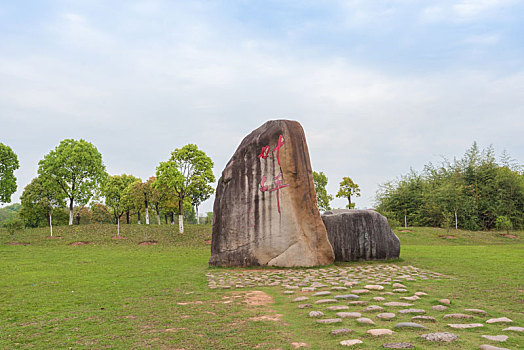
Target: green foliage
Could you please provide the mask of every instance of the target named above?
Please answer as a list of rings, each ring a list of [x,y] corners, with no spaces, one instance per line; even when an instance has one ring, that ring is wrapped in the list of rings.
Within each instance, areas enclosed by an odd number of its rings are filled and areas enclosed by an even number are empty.
[[[69,199],[70,219],[70,225],[72,222],[74,203],[85,206],[95,193],[95,192],[107,177],[101,155],[96,148],[89,142],[82,140],[65,139],[53,150],[46,155],[39,163],[38,173],[44,187],[57,187],[63,197]]]
[[[44,185],[44,182],[41,177],[35,177],[24,189],[21,199],[22,206],[20,214],[23,219],[26,226],[29,227],[35,227],[42,226],[49,222],[49,218],[56,209],[65,207],[65,198],[63,193],[58,187],[56,183],[51,182]]]
[[[16,191],[17,187],[16,182],[16,178],[13,172],[19,168],[19,164],[17,156],[9,146],[0,143],[0,203],[9,203],[11,200],[11,195]]]
[[[93,223],[100,224],[112,223],[113,221],[112,219],[113,217],[108,208],[104,204],[98,203],[93,203],[91,206],[91,219]]]
[[[319,209],[322,211],[332,210],[329,204],[332,199],[333,201],[333,196],[328,193],[326,188],[328,181],[327,176],[322,172],[317,173],[316,171],[313,171],[313,181],[316,193],[317,199],[317,204]]]
[[[504,230],[508,233],[513,227],[513,226],[510,219],[508,217],[504,216],[498,216],[496,220],[496,228],[499,230]]]
[[[205,198],[207,198],[212,190],[209,184],[214,182],[215,178],[212,169],[214,164],[210,158],[194,144],[189,144],[180,149],[176,149],[172,152],[169,160],[165,162],[161,162],[157,169],[156,173],[157,181],[155,186],[164,187],[170,194],[178,199],[179,203],[179,215],[183,217],[184,209],[184,199],[189,198],[191,202],[198,203]],[[180,225],[181,231],[183,233],[183,225]]]
[[[21,204],[17,203],[15,203],[8,206],[1,208],[0,209],[0,226],[3,221],[14,217],[17,216],[21,208]]]
[[[360,196],[360,190],[359,186],[355,183],[354,183],[352,179],[348,177],[343,177],[341,182],[340,183],[339,191],[336,195],[337,198],[347,198],[348,200],[348,204],[346,207],[350,209],[354,208],[355,204],[351,202],[351,196],[361,197]]]
[[[14,239],[16,231],[17,232],[21,232],[24,228],[24,222],[18,217],[13,217],[3,222],[3,226],[8,232],[12,237]]]
[[[379,211],[391,213],[397,221],[403,222],[405,214],[409,224],[413,226],[428,226],[448,228],[456,224],[460,228],[471,230],[488,229],[494,228],[496,219],[499,215],[507,216],[516,228],[524,228],[524,176],[518,167],[511,165],[500,165],[496,162],[493,149],[489,147],[481,152],[475,142],[461,159],[451,162],[444,160],[440,166],[435,166],[431,163],[425,166],[423,172],[419,173],[412,170],[398,180],[387,183],[381,186],[377,194],[377,207]]]
[[[109,176],[106,180],[102,186],[101,190],[101,194],[105,197],[105,202],[106,206],[112,210],[115,219],[119,220],[127,208],[126,195],[126,191],[129,186],[137,181],[138,179],[131,175],[123,174],[119,175]]]

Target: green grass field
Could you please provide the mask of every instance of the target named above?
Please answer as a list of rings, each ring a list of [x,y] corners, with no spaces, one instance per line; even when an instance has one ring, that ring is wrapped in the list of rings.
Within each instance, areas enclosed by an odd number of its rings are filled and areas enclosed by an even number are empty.
[[[293,349],[292,342],[304,342],[312,349],[336,349],[340,340],[357,338],[362,326],[354,325],[356,335],[335,338],[329,334],[330,326],[314,324],[279,288],[265,287],[246,289],[263,291],[273,298],[274,303],[250,306],[243,302],[242,290],[218,289],[212,290],[207,287],[206,273],[235,270],[209,267],[211,226],[189,226],[182,237],[173,226],[122,225],[121,234],[128,239],[112,240],[116,231],[113,225],[89,225],[88,226],[56,227],[53,234],[62,238],[49,239],[47,229],[28,229],[12,238],[5,230],[0,233],[0,349],[144,349]],[[503,237],[500,232],[475,232],[420,228],[395,230],[402,242],[401,260],[392,262],[398,265],[410,265],[446,274],[452,279],[415,281],[410,286],[430,294],[417,305],[428,309],[440,298],[450,298],[456,308],[479,308],[488,311],[490,317],[510,317],[514,326],[524,326],[523,232],[511,232],[517,238]],[[489,325],[480,330],[457,330],[460,341],[435,348],[458,349],[477,349],[479,344],[494,344],[479,339],[481,334],[493,334],[501,327]],[[524,344],[522,335],[505,333],[511,338],[500,346],[515,349]],[[365,345],[353,348],[378,349],[386,340],[367,337]],[[394,339],[411,341],[419,335],[420,331],[404,331]],[[256,318],[276,314],[283,315],[276,321],[263,321]],[[374,262],[340,264],[347,267],[379,263]],[[137,245],[144,241],[157,241],[157,245]],[[79,241],[91,243],[75,246],[70,244]],[[452,235],[457,238],[441,238]]]

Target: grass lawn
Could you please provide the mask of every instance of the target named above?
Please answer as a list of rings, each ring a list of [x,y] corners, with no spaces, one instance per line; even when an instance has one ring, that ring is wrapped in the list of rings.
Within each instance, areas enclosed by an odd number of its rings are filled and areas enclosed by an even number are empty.
[[[116,229],[110,225],[87,225],[89,226],[56,227],[53,233],[61,238],[49,239],[47,229],[28,229],[12,238],[4,231],[0,231],[0,349],[99,349],[103,348],[134,349],[150,348],[159,349],[293,349],[292,342],[303,342],[313,349],[336,349],[340,340],[365,337],[365,345],[354,348],[377,349],[388,340],[367,337],[361,325],[351,325],[356,334],[335,338],[328,333],[333,327],[317,324],[306,316],[308,311],[298,309],[278,286],[243,289],[263,291],[273,299],[273,303],[251,306],[245,304],[242,289],[208,289],[206,273],[235,270],[208,267],[211,226],[189,226],[182,237],[173,226],[123,225],[121,232],[127,239],[111,239]],[[410,283],[410,288],[429,293],[417,306],[428,310],[439,298],[450,298],[455,308],[480,308],[489,312],[489,317],[510,317],[514,326],[524,326],[523,305],[523,232],[514,233],[518,238],[503,237],[497,232],[458,232],[427,228],[410,228],[408,232],[396,232],[402,240],[401,260],[392,262],[398,265],[410,265],[446,274],[453,279],[415,281]],[[480,338],[481,334],[506,334],[511,338],[500,346],[515,349],[524,344],[522,335],[499,331],[500,326],[487,325],[480,330],[455,330],[461,336],[458,342],[435,348],[474,349],[480,344],[494,344]],[[396,339],[412,341],[418,337],[420,331],[404,331]],[[362,266],[381,262],[343,263],[341,266]],[[262,317],[276,314],[281,315],[278,321],[264,321]],[[137,245],[143,241],[157,241],[157,245]],[[79,241],[91,243],[75,246],[70,244]],[[438,237],[454,235],[456,239]],[[12,245],[13,241],[28,245]]]

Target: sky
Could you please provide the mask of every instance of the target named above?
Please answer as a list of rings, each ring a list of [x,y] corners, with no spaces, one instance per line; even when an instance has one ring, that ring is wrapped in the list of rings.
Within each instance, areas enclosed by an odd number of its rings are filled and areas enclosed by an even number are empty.
[[[11,199],[17,203],[24,187],[37,175],[38,162],[65,138],[88,140],[101,152],[109,174],[132,174],[143,179],[153,176],[159,163],[168,159],[172,151],[192,142],[212,158],[217,179],[243,138],[269,119],[290,119],[299,121],[305,130],[313,169],[328,176],[328,192],[334,195],[343,176],[349,176],[361,187],[361,197],[355,199],[357,208],[373,207],[378,186],[414,169],[420,172],[425,164],[462,156],[475,140],[482,149],[492,144],[499,156],[504,149],[520,164],[524,163],[524,2],[507,0],[470,0],[448,1],[400,0],[396,1],[318,0],[137,1],[57,0],[42,1],[0,0],[0,142],[9,145],[19,157],[18,190]],[[212,210],[214,196],[200,206],[200,213]],[[334,199],[332,207],[345,207],[345,199]]]

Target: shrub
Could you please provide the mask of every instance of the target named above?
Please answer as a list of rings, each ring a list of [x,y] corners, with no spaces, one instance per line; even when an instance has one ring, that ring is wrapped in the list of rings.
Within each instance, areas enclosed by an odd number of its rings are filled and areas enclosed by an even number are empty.
[[[496,228],[499,230],[506,230],[507,233],[509,233],[509,230],[513,228],[511,221],[508,217],[504,216],[498,216],[496,220]]]

